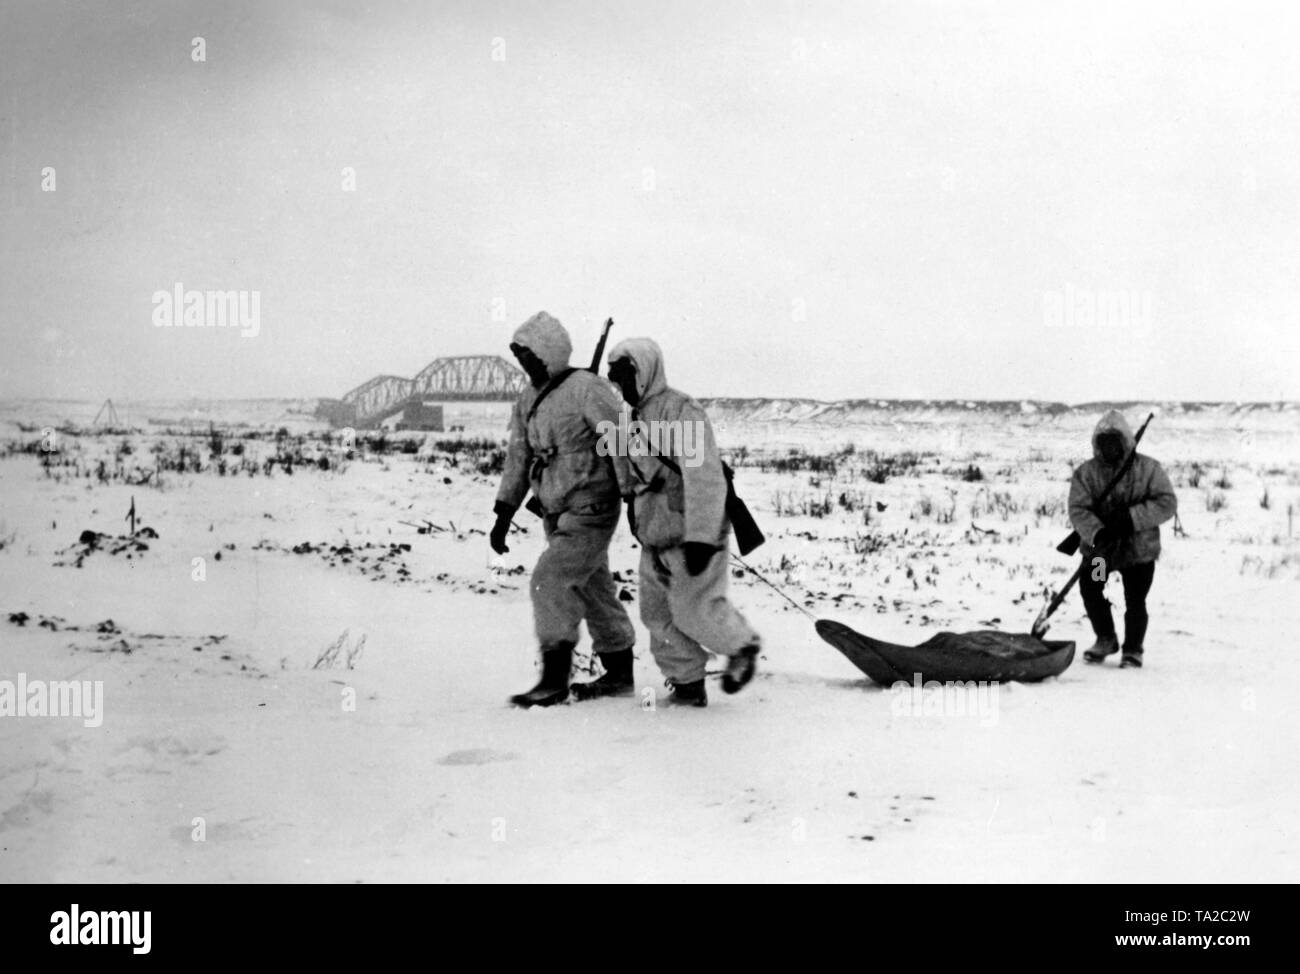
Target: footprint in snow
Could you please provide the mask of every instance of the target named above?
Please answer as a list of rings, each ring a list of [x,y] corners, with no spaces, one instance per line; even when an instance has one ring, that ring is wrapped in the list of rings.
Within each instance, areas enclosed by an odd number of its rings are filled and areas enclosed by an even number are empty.
[[[479,765],[516,759],[518,755],[511,752],[501,752],[490,749],[479,748],[454,751],[442,757],[438,763],[444,765]]]

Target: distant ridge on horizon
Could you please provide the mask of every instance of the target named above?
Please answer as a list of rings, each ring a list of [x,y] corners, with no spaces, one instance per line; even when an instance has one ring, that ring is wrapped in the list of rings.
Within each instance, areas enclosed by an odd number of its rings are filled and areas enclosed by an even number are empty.
[[[1300,434],[1300,403],[1285,401],[1245,403],[1235,402],[1185,401],[1101,400],[1077,404],[1026,400],[924,399],[856,399],[827,402],[811,399],[748,398],[720,397],[698,399],[717,422],[820,424],[831,426],[875,423],[884,420],[930,422],[959,421],[962,415],[996,417],[1023,422],[1066,420],[1072,422],[1091,422],[1108,409],[1117,409],[1135,421],[1144,413],[1150,411],[1171,420],[1203,416],[1228,424],[1265,422],[1295,427]]]
[[[1095,400],[1079,403],[1025,399],[935,398],[900,399],[865,397],[848,399],[826,400],[807,397],[722,397],[697,397],[699,402],[723,408],[740,408],[773,404],[780,404],[861,409],[945,409],[991,411],[1033,411],[1047,414],[1112,409],[1126,410],[1149,407],[1172,411],[1191,412],[1212,409],[1263,410],[1284,411],[1300,407],[1300,400],[1172,400],[1150,399],[1120,400]]]
[[[920,399],[855,399],[830,402],[804,398],[699,398],[717,427],[731,426],[849,429],[859,427],[961,424],[968,419],[1024,428],[1063,424],[1076,428],[1090,428],[1105,409],[1120,408],[1135,425],[1149,410],[1174,427],[1206,423],[1216,428],[1266,430],[1289,439],[1300,435],[1300,403],[1283,401],[1268,403],[1097,401],[1071,406],[1063,403],[1026,400]],[[128,399],[112,397],[123,430],[207,430],[213,425],[231,429],[287,429],[296,435],[327,427],[329,422],[318,414],[321,399],[313,397]],[[14,429],[26,435],[47,426],[67,432],[95,429],[103,400],[8,398],[0,398],[0,430]],[[468,414],[455,421],[494,435],[503,432],[511,402],[451,402],[452,409]]]

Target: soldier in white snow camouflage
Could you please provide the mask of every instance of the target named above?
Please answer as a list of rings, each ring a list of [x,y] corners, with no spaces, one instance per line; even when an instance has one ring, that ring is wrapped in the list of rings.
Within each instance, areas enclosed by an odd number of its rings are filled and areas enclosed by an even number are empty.
[[[708,649],[729,659],[722,683],[724,691],[734,693],[752,679],[762,639],[727,598],[730,527],[726,511],[727,483],[707,413],[693,399],[667,385],[659,346],[648,338],[622,340],[609,354],[610,375],[633,410],[631,427],[693,429],[694,455],[670,438],[651,449],[632,449],[619,471],[627,478],[623,489],[629,500],[629,521],[642,549],[640,568],[640,616],[650,632],[652,654],[673,689],[672,701],[703,707],[707,702],[704,681]]]
[[[588,371],[570,368],[571,340],[560,322],[541,311],[516,330],[511,347],[532,382],[515,403],[510,422],[510,436],[505,467],[494,509],[497,519],[489,540],[494,550],[504,554],[511,520],[531,488],[543,511],[543,527],[548,543],[533,572],[531,588],[535,627],[542,654],[542,677],[536,687],[511,699],[519,706],[549,706],[568,698],[573,651],[584,619],[606,673],[606,683],[617,693],[632,694],[634,629],[618,598],[608,565],[608,547],[618,523],[621,502],[614,460],[598,447],[602,423],[616,421],[621,405],[609,382]]]

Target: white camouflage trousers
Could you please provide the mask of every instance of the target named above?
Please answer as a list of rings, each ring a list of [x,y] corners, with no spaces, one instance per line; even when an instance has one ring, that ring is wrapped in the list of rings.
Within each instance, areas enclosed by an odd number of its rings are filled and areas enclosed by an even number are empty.
[[[580,622],[585,618],[595,653],[614,652],[632,647],[635,642],[635,630],[617,595],[608,562],[608,548],[618,523],[619,509],[616,503],[609,512],[568,512],[544,518],[544,529],[548,543],[533,572],[531,590],[537,639],[543,648],[558,642],[578,642]]]
[[[708,651],[727,656],[733,655],[746,646],[761,646],[761,639],[727,597],[729,559],[727,549],[718,550],[700,575],[692,576],[687,572],[683,547],[656,549],[643,547],[640,564],[640,617],[650,632],[652,653],[665,678],[676,684],[693,682],[704,678]]]

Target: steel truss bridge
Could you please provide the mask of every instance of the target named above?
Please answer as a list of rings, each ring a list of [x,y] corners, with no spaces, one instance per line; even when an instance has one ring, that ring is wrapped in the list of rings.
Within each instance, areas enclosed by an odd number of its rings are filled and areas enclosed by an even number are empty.
[[[522,392],[528,382],[525,374],[499,355],[468,355],[437,358],[410,379],[389,375],[377,376],[346,393],[340,400],[322,400],[316,413],[337,426],[373,426],[402,408],[410,401],[511,401]]]

